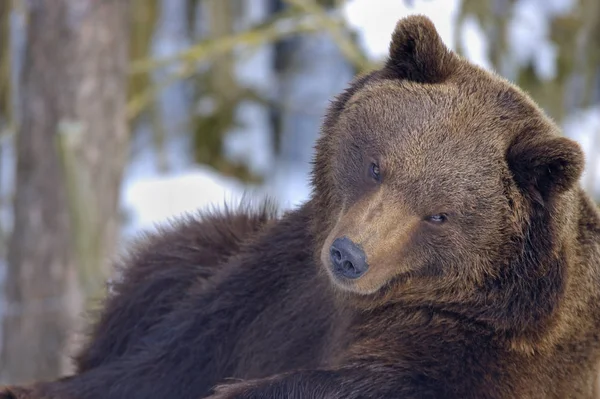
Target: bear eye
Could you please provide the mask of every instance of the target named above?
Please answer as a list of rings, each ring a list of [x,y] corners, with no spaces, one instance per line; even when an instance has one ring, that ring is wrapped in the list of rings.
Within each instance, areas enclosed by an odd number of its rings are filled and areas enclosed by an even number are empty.
[[[380,168],[378,164],[373,162],[374,163],[371,163],[369,168],[370,176],[379,183],[381,180]]]
[[[429,222],[436,224],[441,224],[446,222],[448,218],[446,214],[443,213],[439,214],[431,215],[425,218]]]

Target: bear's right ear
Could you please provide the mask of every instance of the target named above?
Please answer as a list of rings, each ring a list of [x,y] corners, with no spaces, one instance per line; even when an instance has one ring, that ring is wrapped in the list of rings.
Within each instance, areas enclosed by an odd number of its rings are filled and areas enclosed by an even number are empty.
[[[507,161],[516,183],[538,203],[543,204],[553,195],[561,193],[574,187],[582,174],[585,162],[583,151],[578,143],[564,137],[534,137],[527,139],[522,139],[513,144],[508,150]]]
[[[429,18],[419,15],[414,15],[402,19],[397,23],[390,46],[389,57],[385,67],[388,71],[392,72],[395,77],[421,83],[441,83],[452,73],[456,66],[457,58],[443,43],[434,25]]]

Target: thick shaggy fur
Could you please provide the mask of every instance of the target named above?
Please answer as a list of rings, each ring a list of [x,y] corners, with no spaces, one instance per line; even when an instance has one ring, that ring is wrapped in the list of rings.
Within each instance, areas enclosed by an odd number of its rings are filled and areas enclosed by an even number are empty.
[[[388,63],[379,70],[358,78],[332,104],[325,119],[314,165],[312,198],[302,207],[277,218],[268,209],[186,219],[142,242],[123,263],[124,273],[92,329],[89,344],[77,358],[78,374],[53,382],[7,388],[2,398],[98,399],[103,398],[354,398],[594,398],[600,358],[600,220],[596,207],[578,185],[584,162],[580,146],[558,134],[558,129],[528,97],[508,82],[475,66],[448,50],[427,18],[414,15],[400,21],[393,36]],[[328,254],[332,241],[345,236],[363,248],[370,269],[361,277],[350,281],[334,274]],[[373,177],[371,164],[379,165],[380,175]]]

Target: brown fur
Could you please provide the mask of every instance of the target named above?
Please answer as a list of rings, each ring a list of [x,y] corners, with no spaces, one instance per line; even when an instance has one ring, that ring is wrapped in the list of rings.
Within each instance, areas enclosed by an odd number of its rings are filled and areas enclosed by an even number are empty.
[[[501,78],[476,67],[445,48],[429,19],[416,15],[400,21],[393,36],[389,60],[383,68],[356,79],[330,106],[318,144],[313,176],[314,194],[304,206],[275,220],[264,212],[217,216],[200,221],[189,220],[146,241],[126,263],[125,276],[94,327],[89,345],[78,358],[78,374],[59,381],[5,391],[4,398],[146,398],[150,397],[217,398],[593,398],[600,357],[600,220],[596,207],[577,184],[583,168],[583,153],[577,144],[558,135],[558,129],[524,93]],[[330,270],[329,248],[334,239],[346,236],[362,247],[370,269],[357,280],[343,280]],[[372,161],[380,164],[381,180],[373,179],[368,173]],[[430,215],[447,215],[444,223],[435,222]]]

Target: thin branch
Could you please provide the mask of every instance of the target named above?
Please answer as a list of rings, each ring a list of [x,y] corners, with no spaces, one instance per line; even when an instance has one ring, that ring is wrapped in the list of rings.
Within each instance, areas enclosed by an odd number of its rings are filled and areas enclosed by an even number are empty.
[[[130,69],[130,74],[136,74],[143,73],[178,62],[189,63],[196,63],[214,58],[222,54],[232,51],[238,46],[242,45],[251,47],[260,45],[266,42],[277,40],[293,35],[301,33],[309,33],[318,31],[320,27],[309,19],[305,18],[284,18],[280,16],[270,23],[260,25],[253,29],[213,39],[204,40],[197,44],[172,56],[159,59],[148,58],[132,62]]]
[[[319,31],[320,27],[308,18],[302,18],[294,20],[282,20],[247,31],[216,39],[206,40],[173,56],[157,60],[148,59],[139,61],[133,63],[130,73],[140,73],[178,61],[183,63],[178,70],[167,77],[162,83],[152,86],[130,100],[127,106],[127,115],[129,120],[136,118],[163,90],[178,81],[192,76],[196,71],[196,67],[198,63],[212,59],[222,54],[232,51],[238,46],[255,47],[264,43],[277,40],[300,33],[313,33]]]
[[[150,105],[161,92],[177,82],[177,81],[186,79],[192,76],[196,72],[192,65],[186,65],[176,72],[171,74],[161,83],[150,86],[139,94],[134,96],[129,101],[126,108],[126,118],[130,121],[136,119],[141,113],[145,109]]]
[[[139,74],[176,63],[181,63],[178,69],[166,78],[164,82],[154,85],[130,100],[127,106],[127,113],[129,120],[135,119],[163,90],[178,81],[192,76],[196,71],[196,66],[201,62],[210,60],[232,51],[238,46],[253,47],[302,33],[315,33],[324,29],[328,31],[344,56],[359,72],[369,70],[372,66],[357,46],[350,38],[345,30],[343,22],[330,17],[324,9],[312,1],[296,0],[285,0],[295,8],[281,12],[268,21],[249,30],[213,39],[204,40],[197,44],[172,56],[159,59],[148,58],[133,62],[130,68],[130,74]]]

